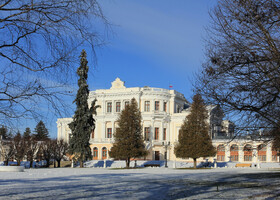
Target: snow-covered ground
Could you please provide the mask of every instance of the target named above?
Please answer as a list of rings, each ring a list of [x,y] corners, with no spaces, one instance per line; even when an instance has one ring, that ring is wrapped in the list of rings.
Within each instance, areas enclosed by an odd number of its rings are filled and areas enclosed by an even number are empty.
[[[43,199],[246,199],[250,198],[255,199],[274,199],[279,198],[280,192],[280,169],[236,168],[226,168],[208,169],[190,170],[166,168],[162,167],[160,168],[124,169],[86,168],[67,168],[31,169],[27,169],[23,172],[0,172],[0,199],[32,199],[36,198]]]

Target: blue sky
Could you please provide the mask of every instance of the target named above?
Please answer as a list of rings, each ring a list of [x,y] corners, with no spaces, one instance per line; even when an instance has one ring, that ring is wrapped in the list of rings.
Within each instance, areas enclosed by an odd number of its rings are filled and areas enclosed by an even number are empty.
[[[168,0],[104,0],[100,1],[104,14],[112,25],[105,40],[105,45],[96,49],[98,66],[94,66],[93,57],[88,51],[88,57],[90,70],[88,82],[90,90],[101,89],[109,89],[113,80],[118,77],[125,82],[126,87],[141,87],[146,86],[164,88],[168,88],[170,84],[173,85],[173,89],[183,93],[188,100],[191,100],[192,92],[192,84],[193,74],[201,69],[201,65],[204,59],[204,48],[203,37],[205,37],[205,26],[209,25],[209,16],[208,11],[216,4],[216,0],[178,0],[174,1]],[[56,137],[57,132],[56,125],[57,117],[50,113],[46,125],[49,130],[51,137]],[[69,107],[69,113],[74,113],[75,105]],[[33,131],[36,124],[32,127],[27,121],[23,126],[29,126]],[[71,103],[74,99],[74,97],[68,101]],[[105,33],[101,29],[101,35]]]

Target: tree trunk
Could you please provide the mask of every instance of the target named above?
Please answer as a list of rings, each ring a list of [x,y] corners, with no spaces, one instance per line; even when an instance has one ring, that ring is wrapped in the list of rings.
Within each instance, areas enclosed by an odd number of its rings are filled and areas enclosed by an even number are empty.
[[[47,164],[46,165],[47,168],[49,168],[50,164],[50,159],[46,159]]]
[[[55,169],[56,167],[56,160],[53,160],[53,163]]]
[[[60,166],[61,160],[59,160],[61,159],[57,160],[58,166],[56,167],[60,168],[61,164]]]
[[[83,168],[83,161],[82,156],[79,161],[80,161],[80,168]]]
[[[21,161],[19,160],[17,160],[17,166],[20,166]]]
[[[9,159],[7,159],[4,163],[5,166],[8,166]]]
[[[130,158],[127,158],[126,161],[126,168],[129,168],[130,166]]]
[[[193,158],[194,162],[194,167],[196,170],[197,166],[197,163],[196,158]]]
[[[33,160],[28,161],[30,162],[30,168],[33,168]]]

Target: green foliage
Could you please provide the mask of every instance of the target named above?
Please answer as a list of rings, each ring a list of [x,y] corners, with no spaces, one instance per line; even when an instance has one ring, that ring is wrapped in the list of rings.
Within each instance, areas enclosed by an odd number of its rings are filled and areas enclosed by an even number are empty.
[[[196,94],[193,98],[193,102],[190,109],[190,114],[186,118],[180,129],[179,134],[179,142],[175,149],[175,156],[182,158],[193,158],[195,167],[196,169],[196,159],[201,157],[205,157],[214,156],[216,152],[213,146],[210,138],[208,134],[209,129],[207,121],[208,117],[207,111],[202,98],[200,94]]]
[[[88,105],[89,88],[88,90],[87,79],[88,75],[87,74],[89,69],[85,50],[82,50],[80,58],[80,67],[76,70],[79,77],[78,84],[79,88],[74,102],[76,103],[76,110],[74,115],[73,120],[69,125],[72,133],[70,138],[69,147],[70,153],[74,154],[75,158],[79,159],[80,163],[80,167],[83,167],[83,161],[91,158],[91,151],[89,142],[90,138],[91,131],[95,128],[95,120],[93,119],[93,115],[95,112],[96,107],[95,104],[96,100],[92,102],[90,109]]]
[[[49,138],[49,134],[47,128],[46,128],[44,123],[42,122],[44,121],[39,121],[35,128],[35,132],[34,136],[37,141],[41,141],[48,140]]]
[[[136,101],[133,97],[130,104],[126,106],[124,110],[121,112],[117,121],[119,126],[116,130],[114,137],[115,141],[112,148],[110,152],[109,151],[110,157],[117,159],[122,159],[126,160],[126,167],[129,168],[130,159],[133,158],[142,157],[147,155],[147,150],[146,152],[142,134],[142,130],[141,121],[142,117]]]

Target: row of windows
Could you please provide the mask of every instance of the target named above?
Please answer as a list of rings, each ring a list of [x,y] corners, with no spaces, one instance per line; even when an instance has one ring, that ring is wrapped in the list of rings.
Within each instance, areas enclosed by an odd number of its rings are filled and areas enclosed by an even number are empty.
[[[115,107],[115,112],[120,112],[121,110],[121,102],[116,102]],[[107,113],[111,113],[112,111],[112,102],[107,102]],[[129,101],[125,101],[125,105],[126,107],[129,103]]]
[[[150,139],[150,127],[145,127],[144,130],[144,139],[145,141],[149,141]],[[160,128],[156,127],[154,133],[154,140],[159,140],[159,129]],[[107,138],[112,138],[113,134],[112,136],[112,128],[107,128],[106,137]],[[162,140],[166,140],[166,134],[167,136],[166,129],[167,128],[163,128],[163,133]],[[94,131],[92,131],[92,136],[90,137],[94,138]]]
[[[239,161],[239,156],[237,155],[231,155],[230,157],[231,161]],[[244,161],[252,161],[252,157],[254,156],[250,155],[244,155]],[[223,155],[217,155],[217,161],[225,161],[225,156]],[[260,155],[262,156],[258,156],[258,160],[261,161],[266,161],[266,157],[268,156],[265,155]],[[277,156],[273,155],[272,157],[272,161],[277,161]]]
[[[266,145],[262,144],[257,147],[258,151],[266,151],[267,149]],[[243,150],[246,151],[253,151],[253,149],[251,145],[248,144],[244,146]],[[219,152],[224,152],[225,150],[225,146],[223,145],[218,145],[217,150]],[[239,150],[237,145],[235,144],[234,144],[230,147],[230,151],[237,151]]]
[[[144,112],[150,112],[150,101],[145,101],[144,104]],[[116,102],[115,105],[115,112],[120,112],[121,110],[121,102]],[[112,102],[107,102],[107,111],[105,112],[109,113],[112,113]],[[154,107],[155,111],[160,111],[160,103],[159,101],[155,101],[155,103]],[[163,111],[167,112],[167,102],[163,102]],[[129,101],[125,101],[125,106],[129,104]]]
[[[108,152],[106,147],[103,147],[102,150],[102,158],[103,160],[108,158],[107,157]],[[95,147],[93,149],[93,159],[96,160],[98,159],[98,149],[99,148]]]

